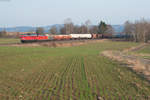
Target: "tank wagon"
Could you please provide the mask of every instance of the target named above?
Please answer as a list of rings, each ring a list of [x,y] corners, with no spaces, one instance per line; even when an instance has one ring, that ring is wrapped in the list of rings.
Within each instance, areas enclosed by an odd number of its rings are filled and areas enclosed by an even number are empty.
[[[69,35],[53,35],[53,40],[70,40],[71,38],[71,36]]]
[[[92,34],[70,34],[72,40],[73,39],[91,39],[92,38]]]

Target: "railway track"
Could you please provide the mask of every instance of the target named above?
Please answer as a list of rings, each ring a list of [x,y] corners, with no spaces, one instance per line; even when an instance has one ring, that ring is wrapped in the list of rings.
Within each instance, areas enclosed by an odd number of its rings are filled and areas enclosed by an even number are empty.
[[[91,41],[103,40],[101,39],[83,39],[81,40],[57,40],[43,41],[31,42],[23,43],[19,42],[21,43],[1,43],[0,46],[27,46],[32,45],[30,46],[34,45],[33,46],[35,45],[46,44],[51,44],[51,43],[55,44],[59,44],[72,43],[77,43],[81,42],[85,43],[86,42],[91,42],[89,41],[93,42]]]

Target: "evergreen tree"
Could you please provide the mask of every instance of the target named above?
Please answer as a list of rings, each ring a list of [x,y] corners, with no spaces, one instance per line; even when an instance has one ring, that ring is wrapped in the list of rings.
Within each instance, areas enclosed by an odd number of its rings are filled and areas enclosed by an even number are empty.
[[[105,22],[101,21],[98,26],[98,34],[104,34],[107,30],[107,24]]]

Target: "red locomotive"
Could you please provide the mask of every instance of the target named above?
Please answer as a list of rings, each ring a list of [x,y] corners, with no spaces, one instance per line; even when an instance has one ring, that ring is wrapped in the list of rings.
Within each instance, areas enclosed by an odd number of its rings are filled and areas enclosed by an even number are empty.
[[[41,41],[48,40],[48,36],[44,35],[30,34],[22,34],[20,37],[22,43],[26,42],[30,42]]]

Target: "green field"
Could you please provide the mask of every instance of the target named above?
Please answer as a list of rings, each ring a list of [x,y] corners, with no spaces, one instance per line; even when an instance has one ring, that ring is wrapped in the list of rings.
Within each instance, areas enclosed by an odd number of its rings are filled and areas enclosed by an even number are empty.
[[[15,43],[20,43],[20,39],[8,38],[0,38],[0,44]]]
[[[45,47],[0,47],[0,100],[97,100],[97,97],[102,97],[106,100],[148,100],[148,96],[150,96],[150,84],[145,80],[123,65],[122,65],[117,62],[108,59],[100,55],[101,52],[105,50],[123,50],[123,49],[138,45],[138,44],[134,43],[124,42],[105,42],[101,43],[93,43],[82,46],[72,47],[51,48]]]
[[[137,54],[141,54],[141,56],[147,59],[150,59],[150,45],[149,45],[145,47],[144,48],[137,51],[136,52]]]
[[[144,48],[136,52],[141,53],[150,54],[150,45],[149,45]]]

